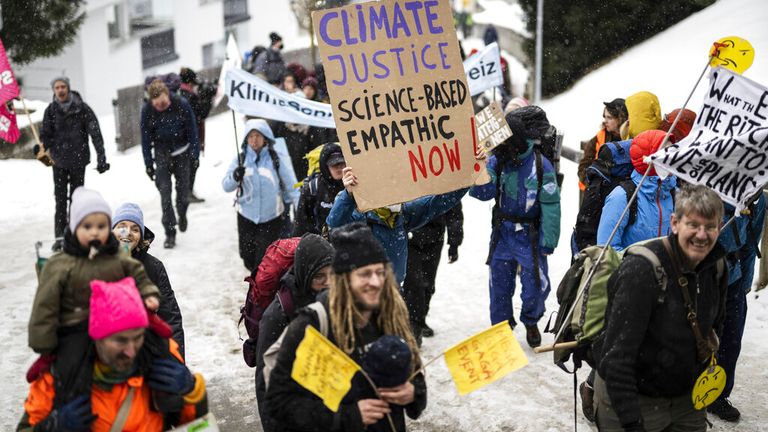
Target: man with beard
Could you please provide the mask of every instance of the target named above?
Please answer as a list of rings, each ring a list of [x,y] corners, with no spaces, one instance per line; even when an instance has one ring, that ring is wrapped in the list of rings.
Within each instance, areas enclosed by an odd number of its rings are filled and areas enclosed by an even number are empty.
[[[284,335],[275,367],[272,371],[266,397],[266,410],[275,421],[277,431],[303,431],[312,430],[335,431],[385,430],[380,427],[388,426],[387,413],[391,416],[397,431],[405,431],[405,413],[411,418],[417,418],[426,406],[426,384],[422,372],[408,379],[420,366],[419,352],[409,324],[407,308],[398,290],[398,286],[386,253],[365,223],[354,223],[331,232],[331,241],[335,249],[332,265],[333,272],[328,296],[319,302],[325,312],[321,315],[310,309],[305,309],[291,322]],[[351,389],[342,401],[336,414],[327,408],[322,400],[294,381],[291,376],[297,348],[303,338],[308,324],[318,329],[327,327],[329,340],[365,368],[370,348],[385,335],[395,336],[410,350],[407,373],[402,375],[393,368],[388,378],[378,382],[373,374],[369,373],[378,387],[379,399],[366,379],[359,372],[353,377]],[[321,319],[328,322],[321,325]]]
[[[50,82],[54,93],[53,102],[45,109],[40,135],[42,146],[50,151],[54,163],[53,170],[55,205],[54,231],[56,239],[52,249],[56,252],[62,248],[64,231],[67,225],[68,215],[68,204],[75,189],[84,185],[85,169],[90,162],[90,151],[88,145],[89,135],[97,154],[97,170],[100,174],[106,172],[110,167],[106,160],[103,142],[98,121],[93,111],[82,99],[78,92],[70,90],[70,79],[61,75]],[[41,149],[36,145],[33,150],[36,155]]]
[[[666,277],[661,277],[648,259],[640,255],[628,254],[607,282],[608,302],[605,319],[605,335],[603,343],[594,348],[598,362],[595,395],[597,422],[600,431],[707,431],[706,410],[698,410],[693,407],[692,391],[699,376],[707,367],[717,349],[716,334],[724,321],[728,275],[724,261],[725,251],[717,242],[722,223],[723,203],[716,193],[701,185],[683,187],[677,192],[675,210],[671,217],[671,235],[644,243],[659,259]]]

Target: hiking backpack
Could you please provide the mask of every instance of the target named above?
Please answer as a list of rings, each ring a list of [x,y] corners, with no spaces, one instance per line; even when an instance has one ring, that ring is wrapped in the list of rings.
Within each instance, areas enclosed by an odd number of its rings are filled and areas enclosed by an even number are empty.
[[[527,134],[534,140],[536,149],[551,162],[555,170],[558,184],[558,188],[562,186],[563,176],[559,169],[560,152],[562,148],[563,134],[558,132],[554,125],[550,124],[545,112],[540,106],[530,105],[512,111],[525,125],[527,130]]]
[[[243,344],[243,353],[246,364],[251,367],[256,367],[256,347],[258,339],[260,321],[264,313],[273,300],[277,296],[285,312],[289,315],[293,313],[293,303],[291,294],[288,289],[280,289],[280,279],[290,269],[294,262],[295,252],[299,242],[298,237],[277,240],[269,245],[257,269],[250,275],[243,280],[249,284],[244,304],[240,307],[240,319],[237,326],[244,322],[248,337]]]
[[[598,153],[598,157],[586,171],[587,185],[579,211],[574,229],[572,243],[574,247],[573,254],[576,255],[579,251],[596,244],[598,228],[605,200],[612,190],[617,186],[621,186],[626,190],[628,200],[634,192],[635,185],[630,176],[634,169],[630,156],[630,147],[632,140],[626,140],[617,142],[609,142],[602,145]],[[632,225],[636,219],[637,211],[637,201],[633,200],[629,212],[629,221],[628,225]]]
[[[584,361],[594,368],[596,363],[592,353],[592,344],[603,335],[605,318],[609,295],[607,289],[608,279],[618,268],[624,256],[628,254],[643,256],[652,264],[657,287],[659,288],[658,303],[664,303],[667,284],[667,275],[657,255],[644,245],[649,240],[633,244],[622,252],[616,252],[612,247],[608,246],[589,285],[587,279],[603,248],[602,246],[591,246],[580,251],[558,286],[557,297],[559,308],[554,326],[545,330],[555,334],[562,332],[554,343],[575,342],[575,346],[554,349],[554,363],[569,374],[565,364],[572,357],[574,372]],[[569,318],[568,314],[572,307],[574,311]],[[579,297],[580,290],[584,293]]]

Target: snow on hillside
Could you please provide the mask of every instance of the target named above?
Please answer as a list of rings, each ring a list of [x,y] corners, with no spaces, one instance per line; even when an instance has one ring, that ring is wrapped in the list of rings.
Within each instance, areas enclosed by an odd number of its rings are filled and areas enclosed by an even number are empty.
[[[202,159],[196,189],[207,202],[190,206],[188,232],[179,234],[176,250],[162,249],[162,233],[152,251],[165,263],[184,316],[189,366],[207,377],[211,407],[224,431],[259,430],[252,371],[242,361],[237,327],[238,309],[245,295],[244,270],[237,252],[236,215],[231,195],[221,192],[220,180],[235,153],[231,114],[225,113],[207,121],[207,152]],[[768,46],[767,13],[760,0],[723,0],[643,44],[581,80],[572,90],[544,103],[552,121],[566,132],[567,143],[576,147],[578,140],[589,138],[598,127],[603,101],[644,89],[658,94],[665,112],[680,105],[703,67],[710,43],[723,35],[735,34],[749,39],[757,50],[755,64],[745,75],[765,84],[768,61],[761,57]],[[27,387],[23,374],[36,356],[26,346],[27,322],[36,285],[33,243],[38,240],[52,241],[53,190],[50,170],[35,161],[0,160],[0,236],[5,241],[0,251],[0,297],[0,430],[12,430],[20,416]],[[428,367],[429,406],[420,419],[410,423],[410,431],[561,431],[573,428],[572,378],[553,365],[551,355],[535,355],[525,345],[522,325],[516,332],[530,361],[530,365],[481,390],[459,397],[443,360]],[[444,256],[428,321],[437,334],[424,342],[423,355],[426,360],[489,325],[486,255],[490,228],[490,204],[464,198],[465,240],[459,251],[459,262],[449,265]],[[742,421],[736,426],[715,421],[715,431],[763,431],[767,415],[762,401],[768,398],[764,360],[768,354],[768,301],[765,295],[757,299],[750,295],[745,341],[732,400],[743,411]],[[127,200],[137,202],[144,210],[146,225],[161,233],[159,196],[153,184],[144,175],[140,149],[119,153],[114,148],[114,119],[105,116],[101,124],[112,169],[103,175],[97,175],[94,164],[87,169],[86,184],[100,191],[113,207]],[[564,162],[563,215],[560,246],[550,258],[550,278],[555,286],[569,265],[568,241],[578,205],[574,163]],[[546,305],[549,313],[557,308],[554,291]],[[579,415],[579,430],[589,430],[589,424]],[[520,306],[519,295],[514,301],[517,311]],[[700,96],[692,101],[695,110]]]

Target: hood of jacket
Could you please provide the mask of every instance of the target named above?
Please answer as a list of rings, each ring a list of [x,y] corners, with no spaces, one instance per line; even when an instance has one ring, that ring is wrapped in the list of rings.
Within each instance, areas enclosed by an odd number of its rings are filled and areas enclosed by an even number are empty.
[[[636,171],[642,174],[648,169],[648,165],[644,160],[645,157],[654,154],[660,147],[667,133],[661,130],[649,130],[641,133],[633,139],[630,148],[630,155],[631,161]],[[657,174],[653,168],[649,171],[649,175],[654,176]],[[670,134],[669,142],[675,142],[675,137]]]
[[[147,254],[151,244],[154,240],[155,236],[154,232],[145,226],[144,229],[144,233],[139,243],[136,248],[132,252],[132,257],[140,261],[143,261],[143,257]]]
[[[319,166],[321,174],[325,181],[329,184],[339,188],[339,191],[343,186],[343,182],[340,180],[335,180],[331,175],[330,170],[328,166],[328,158],[334,153],[342,151],[340,147],[337,143],[327,143],[322,148],[319,160]]]
[[[640,193],[641,193],[650,197],[655,197],[660,189],[663,197],[670,196],[672,192],[677,186],[676,177],[672,175],[667,176],[663,181],[660,177],[653,175],[649,175],[645,180],[641,186]],[[633,182],[637,185],[643,176],[643,174],[635,170],[631,175]]]
[[[291,286],[294,304],[297,309],[315,301],[316,294],[311,288],[313,276],[322,268],[331,265],[334,250],[330,243],[321,236],[314,234],[305,234],[302,238],[296,250],[293,268],[287,275],[292,273],[296,283]]]
[[[247,136],[251,131],[256,130],[265,137],[266,143],[264,144],[274,143],[275,139],[272,129],[266,121],[262,119],[251,119],[246,122],[242,145],[247,147]]]
[[[634,94],[626,98],[625,104],[628,110],[629,130],[629,138],[633,138],[645,130],[657,129],[661,126],[662,119],[659,100],[654,94],[646,91],[642,91]]]

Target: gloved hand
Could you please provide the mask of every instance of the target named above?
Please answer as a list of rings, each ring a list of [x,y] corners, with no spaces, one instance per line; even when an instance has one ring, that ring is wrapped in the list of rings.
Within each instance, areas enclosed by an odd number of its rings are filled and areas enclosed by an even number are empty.
[[[89,431],[91,423],[98,417],[92,413],[91,402],[91,395],[87,394],[78,397],[67,403],[57,410],[53,410],[44,420],[36,425],[35,430],[46,431],[57,431],[61,430],[72,431]]]
[[[35,157],[36,156],[40,151],[41,146],[39,144],[35,144],[33,147],[32,151]]]
[[[199,159],[193,159],[191,165],[192,170],[195,170],[199,168],[200,163]]]
[[[448,252],[448,260],[449,264],[452,263],[456,262],[458,259],[458,246],[456,245],[449,245]]]
[[[245,166],[240,165],[234,170],[232,175],[234,180],[237,182],[241,182],[244,177],[246,169]]]
[[[97,168],[96,168],[99,173],[102,174],[110,169],[110,164],[105,161],[104,161],[97,163]]]
[[[195,381],[194,377],[186,366],[174,360],[168,359],[156,359],[148,376],[148,383],[149,387],[155,390],[176,395],[185,395],[194,389]]]
[[[155,170],[153,166],[151,165],[146,167],[146,173],[150,179],[150,180],[155,181]]]

